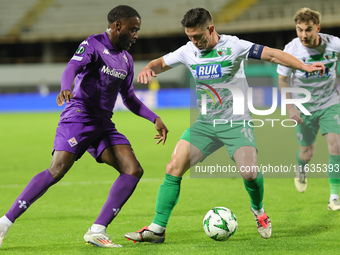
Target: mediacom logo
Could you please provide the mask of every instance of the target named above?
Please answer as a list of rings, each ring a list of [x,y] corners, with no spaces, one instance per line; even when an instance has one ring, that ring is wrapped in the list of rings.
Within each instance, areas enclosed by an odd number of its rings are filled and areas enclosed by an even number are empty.
[[[116,77],[123,80],[126,78],[127,74],[125,70],[115,69],[111,69],[108,67],[107,67],[104,65],[101,70],[101,72],[107,74],[111,76]]]

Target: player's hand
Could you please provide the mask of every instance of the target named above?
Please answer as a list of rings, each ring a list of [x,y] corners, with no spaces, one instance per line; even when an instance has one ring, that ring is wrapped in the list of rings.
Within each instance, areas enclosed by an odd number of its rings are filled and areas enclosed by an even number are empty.
[[[306,65],[305,71],[309,73],[315,72],[316,71],[320,71],[320,76],[324,76],[323,75],[325,72],[325,68],[324,64],[320,63],[321,62],[317,62],[315,63],[314,63],[310,65]]]
[[[62,106],[64,103],[65,100],[67,104],[68,103],[70,102],[70,99],[72,99],[74,95],[73,94],[70,90],[64,90],[60,92],[57,97],[56,101],[58,105],[58,106]]]
[[[138,75],[137,79],[137,83],[138,82],[145,84],[151,83],[152,81],[152,77],[157,77],[156,73],[151,69],[147,66],[146,65]]]
[[[296,124],[300,124],[304,122],[300,115],[300,112],[299,111],[295,106],[291,105],[287,105],[287,107],[289,118],[294,120],[298,123]],[[293,120],[292,122],[295,124],[295,123]]]
[[[164,145],[167,138],[167,133],[169,132],[167,128],[163,122],[160,117],[157,117],[155,121],[155,127],[158,132],[159,133],[155,135],[154,139],[158,139],[159,140],[155,143],[158,144],[163,141],[163,145]]]

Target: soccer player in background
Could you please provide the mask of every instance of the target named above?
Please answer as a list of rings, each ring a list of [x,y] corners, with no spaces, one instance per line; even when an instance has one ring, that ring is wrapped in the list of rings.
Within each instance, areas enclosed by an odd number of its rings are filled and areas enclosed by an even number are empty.
[[[105,163],[115,168],[120,174],[109,191],[109,195],[97,219],[84,236],[86,242],[102,247],[121,247],[120,245],[114,244],[106,232],[107,227],[117,215],[134,190],[143,174],[143,170],[138,161],[128,140],[123,134],[119,133],[111,119],[118,94],[121,94],[124,104],[130,111],[154,123],[158,133],[155,137],[158,143],[165,142],[168,130],[160,118],[143,104],[135,95],[132,82],[134,74],[132,57],[127,51],[136,40],[141,24],[141,18],[137,11],[127,5],[121,5],[112,9],[108,14],[108,30],[102,34],[92,35],[82,42],[63,73],[61,80],[61,91],[57,97],[57,102],[60,107],[66,101],[66,106],[62,113],[55,137],[52,161],[49,168],[33,177],[6,214],[0,220],[0,246],[9,229],[18,217],[26,211],[30,205],[45,193],[49,188],[60,180],[68,171],[76,160],[80,158],[86,150],[95,158],[98,163]],[[76,79],[73,92],[70,91],[75,77]]]
[[[203,8],[195,8],[188,11],[181,22],[190,41],[175,51],[152,61],[144,67],[138,76],[138,81],[145,83],[150,82],[156,75],[180,64],[185,64],[191,72],[196,83],[197,103],[200,113],[196,122],[183,133],[175,148],[170,161],[167,165],[165,179],[159,190],[155,208],[156,214],[151,224],[138,231],[125,234],[126,238],[140,242],[162,243],[165,239],[165,230],[171,213],[179,198],[182,177],[189,168],[204,159],[222,146],[226,146],[230,156],[235,162],[244,182],[245,187],[250,197],[251,205],[250,209],[254,216],[259,234],[264,238],[270,238],[272,230],[271,222],[263,207],[263,199],[264,187],[262,173],[257,171],[257,150],[252,127],[240,125],[245,120],[251,120],[250,112],[245,104],[245,115],[232,115],[232,96],[228,89],[220,87],[223,85],[237,86],[246,95],[248,87],[243,67],[243,60],[252,58],[280,64],[310,72],[318,70],[323,71],[325,67],[321,64],[306,65],[294,57],[279,50],[273,49],[247,41],[241,40],[234,36],[220,35],[215,30],[210,12]],[[223,104],[216,106],[207,99],[206,114],[203,114],[201,109],[202,103],[201,97],[206,89],[207,85],[215,89],[219,95]],[[236,125],[218,125],[214,128],[213,119],[223,119],[232,122]],[[241,131],[246,127],[246,132]]]
[[[331,35],[320,33],[320,24],[321,16],[319,12],[306,8],[301,8],[295,15],[294,19],[296,27],[297,37],[290,42],[285,46],[284,51],[293,55],[305,63],[311,64],[317,61],[321,62],[326,66],[325,73],[322,77],[319,72],[309,73],[302,70],[293,70],[290,68],[279,65],[277,69],[279,76],[279,85],[280,89],[288,86],[307,89],[311,94],[311,100],[303,105],[312,115],[302,115],[294,105],[286,105],[290,119],[296,120],[299,124],[295,127],[297,140],[300,147],[296,154],[297,166],[296,175],[294,179],[295,185],[299,192],[304,192],[307,187],[307,173],[305,167],[314,155],[316,144],[315,142],[319,127],[327,142],[329,155],[328,165],[325,169],[328,173],[330,188],[330,196],[328,206],[328,210],[340,210],[339,196],[340,184],[340,171],[339,167],[340,161],[340,98],[336,80],[337,70],[337,63],[340,51],[340,38]],[[291,95],[287,94],[287,98],[291,98]],[[300,96],[294,95],[295,99]],[[309,167],[312,169],[313,165]]]

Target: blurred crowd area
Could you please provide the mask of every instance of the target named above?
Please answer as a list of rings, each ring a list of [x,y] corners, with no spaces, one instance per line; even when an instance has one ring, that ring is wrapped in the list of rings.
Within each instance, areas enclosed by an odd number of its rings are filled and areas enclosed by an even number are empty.
[[[107,14],[115,5],[123,4],[132,6],[139,12],[142,18],[142,24],[137,43],[132,46],[130,52],[136,62],[137,69],[147,61],[159,57],[180,47],[188,41],[180,22],[184,15],[189,9],[197,7],[204,7],[210,10],[214,18],[214,23],[218,33],[237,35],[240,38],[271,47],[282,49],[286,43],[296,37],[293,16],[299,8],[306,7],[319,11],[322,15],[322,32],[339,36],[340,20],[340,1],[328,0],[205,0],[174,0],[170,1],[162,0],[102,0],[98,1],[88,0],[0,0],[0,75],[4,78],[0,80],[0,92],[28,90],[30,86],[57,88],[56,79],[50,79],[54,72],[57,77],[77,49],[80,42],[90,35],[104,32],[107,27]],[[20,74],[26,70],[30,70],[36,84],[28,84],[26,76]],[[172,81],[164,82],[169,87],[185,86],[185,84],[177,84],[185,78]],[[38,74],[42,67],[47,75]],[[247,65],[260,64],[256,62],[248,61]],[[17,73],[15,79],[9,76]]]

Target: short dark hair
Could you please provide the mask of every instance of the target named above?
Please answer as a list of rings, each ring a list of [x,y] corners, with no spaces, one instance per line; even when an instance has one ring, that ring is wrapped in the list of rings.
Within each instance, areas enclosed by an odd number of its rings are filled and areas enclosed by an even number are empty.
[[[125,5],[120,5],[118,6],[117,6],[110,11],[107,16],[107,21],[108,19],[109,24],[111,24],[116,21],[123,19],[128,19],[132,17],[136,17],[140,19],[141,18],[138,12],[133,8],[129,6]]]
[[[207,9],[200,7],[198,8],[194,8],[188,11],[184,16],[181,22],[182,26],[188,28],[199,26],[202,27],[206,25],[207,23],[212,24],[212,17],[210,13]]]

